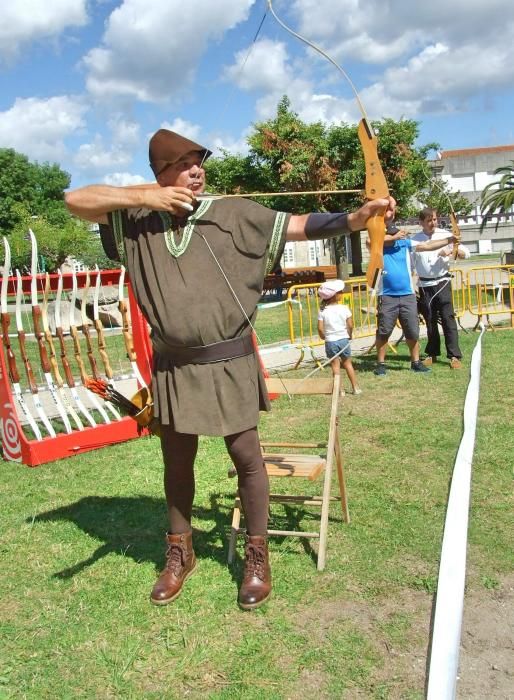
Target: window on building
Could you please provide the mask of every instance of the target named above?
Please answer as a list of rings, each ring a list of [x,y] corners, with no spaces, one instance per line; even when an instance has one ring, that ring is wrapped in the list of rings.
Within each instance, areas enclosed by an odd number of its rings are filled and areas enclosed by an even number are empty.
[[[451,190],[451,191],[472,192],[476,191],[475,182],[475,177],[473,173],[469,174],[453,175],[447,179],[447,182]]]
[[[74,272],[82,272],[86,270],[86,267],[83,262],[80,261],[74,258],[71,258],[70,261],[72,265]]]
[[[320,246],[318,241],[309,241],[309,266],[315,266],[319,264],[320,250]]]
[[[281,262],[282,267],[295,267],[295,247],[293,242],[289,242],[285,244],[284,251]]]

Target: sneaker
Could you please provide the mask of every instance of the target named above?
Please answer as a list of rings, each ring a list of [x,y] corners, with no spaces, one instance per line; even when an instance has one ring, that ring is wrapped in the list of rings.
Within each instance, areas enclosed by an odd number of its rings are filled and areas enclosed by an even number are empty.
[[[425,366],[425,364],[419,360],[411,362],[411,370],[418,373],[424,373],[429,372],[431,371],[430,367]]]
[[[422,364],[426,367],[432,366],[437,360],[437,357],[432,356],[428,356],[422,360]]]
[[[362,389],[358,388],[356,388],[353,390],[353,394],[355,395],[359,395],[362,394]]]
[[[386,367],[384,363],[378,363],[374,371],[374,374],[378,376],[385,376],[387,372]]]
[[[462,363],[460,359],[456,357],[452,357],[450,360],[450,367],[453,369],[461,369],[462,367]]]

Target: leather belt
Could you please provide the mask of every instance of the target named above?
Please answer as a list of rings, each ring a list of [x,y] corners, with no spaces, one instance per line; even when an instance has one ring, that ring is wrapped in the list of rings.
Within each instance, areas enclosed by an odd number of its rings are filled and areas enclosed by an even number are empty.
[[[252,335],[246,335],[239,337],[202,346],[173,346],[168,344],[159,338],[154,336],[152,342],[155,352],[161,356],[169,360],[175,365],[200,364],[206,364],[219,362],[253,354],[255,350]]]
[[[431,278],[425,277],[419,277],[418,279],[421,281],[427,281],[425,282],[434,281],[438,281],[446,279],[449,279],[453,276],[449,273],[436,277],[429,277]]]

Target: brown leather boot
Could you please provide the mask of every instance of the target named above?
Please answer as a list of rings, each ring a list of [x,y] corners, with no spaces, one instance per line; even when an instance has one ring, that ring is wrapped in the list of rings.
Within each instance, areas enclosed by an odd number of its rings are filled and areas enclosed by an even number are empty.
[[[270,596],[272,587],[271,582],[271,573],[269,564],[267,538],[262,536],[246,536],[245,559],[245,563],[242,583],[239,592],[238,602],[241,608],[247,610],[256,608],[266,602]]]
[[[165,567],[161,573],[152,590],[150,597],[151,602],[156,605],[164,605],[176,599],[181,592],[184,582],[193,572],[196,566],[196,559],[192,545],[192,532],[177,534],[166,533],[167,546]]]

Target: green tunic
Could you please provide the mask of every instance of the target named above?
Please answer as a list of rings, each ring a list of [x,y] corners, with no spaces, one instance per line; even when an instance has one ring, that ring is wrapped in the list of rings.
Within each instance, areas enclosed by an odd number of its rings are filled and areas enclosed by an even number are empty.
[[[141,209],[119,210],[109,215],[110,223],[120,251],[124,253],[125,263],[137,301],[150,326],[152,338],[173,346],[200,346],[245,335],[252,331],[246,316],[254,322],[257,304],[261,296],[264,275],[272,269],[282,254],[290,214],[271,210],[251,200],[203,200],[195,212],[185,219],[178,220],[166,213]],[[182,433],[225,436],[257,426],[259,409],[269,411],[269,403],[258,359],[254,354],[220,362],[177,366],[155,349],[152,386],[156,415],[162,424],[169,424]]]

